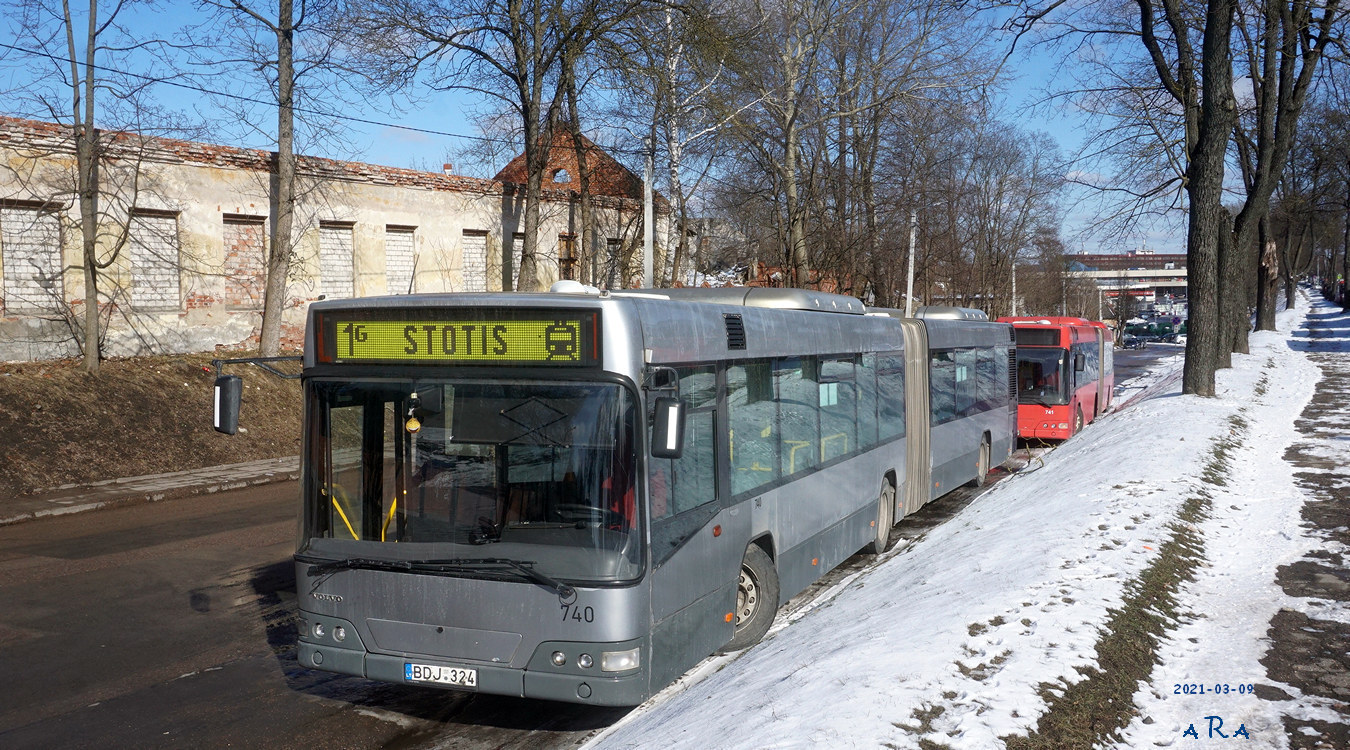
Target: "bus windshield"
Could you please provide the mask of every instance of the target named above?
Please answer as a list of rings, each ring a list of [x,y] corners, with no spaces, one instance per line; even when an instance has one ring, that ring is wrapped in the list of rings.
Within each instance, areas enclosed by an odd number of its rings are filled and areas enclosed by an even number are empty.
[[[389,560],[418,563],[409,570],[454,560],[453,575],[511,576],[523,570],[569,581],[608,582],[634,579],[641,574],[642,556],[634,448],[635,401],[627,389],[610,383],[451,380],[359,381],[311,380],[306,387],[309,431],[304,467],[305,513],[299,553],[324,560]]]
[[[1018,347],[1017,351],[1019,404],[1038,404],[1047,406],[1068,404],[1068,400],[1064,375],[1066,371],[1066,351],[1058,348],[1040,348]]]

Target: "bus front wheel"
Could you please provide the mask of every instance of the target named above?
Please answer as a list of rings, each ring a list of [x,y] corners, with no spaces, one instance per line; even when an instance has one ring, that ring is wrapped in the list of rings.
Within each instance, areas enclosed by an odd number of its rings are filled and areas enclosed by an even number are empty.
[[[868,544],[866,551],[873,555],[879,555],[885,551],[894,522],[894,509],[896,490],[889,480],[883,480],[883,482],[878,501],[878,512],[874,539]]]
[[[762,548],[752,544],[747,548],[742,564],[737,589],[734,637],[720,650],[724,653],[746,649],[760,641],[767,632],[773,621],[778,607],[779,583],[773,562]]]
[[[1081,406],[1078,406],[1075,413],[1075,418],[1073,426],[1073,434],[1076,435],[1083,429],[1084,423],[1084,419]]]

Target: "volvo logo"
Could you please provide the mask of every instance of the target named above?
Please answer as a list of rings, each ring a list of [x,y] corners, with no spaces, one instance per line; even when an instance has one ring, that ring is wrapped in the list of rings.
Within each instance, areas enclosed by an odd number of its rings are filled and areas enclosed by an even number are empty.
[[[311,592],[311,596],[317,600],[339,603],[343,601],[343,597],[335,594],[315,592]]]

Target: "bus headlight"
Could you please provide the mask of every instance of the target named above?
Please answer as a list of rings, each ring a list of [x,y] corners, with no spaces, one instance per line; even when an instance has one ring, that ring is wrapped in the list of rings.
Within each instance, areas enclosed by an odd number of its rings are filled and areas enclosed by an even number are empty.
[[[326,630],[322,622],[315,622],[313,629],[314,636],[318,638],[324,638]]]
[[[551,660],[554,665],[560,667],[565,665],[567,661],[566,655],[560,651],[554,651],[551,656]]]
[[[609,672],[625,671],[635,669],[640,666],[640,647],[624,651],[612,652],[602,652],[600,662],[602,671]]]
[[[346,634],[345,628],[341,626],[335,626],[333,633],[335,639],[340,642],[345,640]]]

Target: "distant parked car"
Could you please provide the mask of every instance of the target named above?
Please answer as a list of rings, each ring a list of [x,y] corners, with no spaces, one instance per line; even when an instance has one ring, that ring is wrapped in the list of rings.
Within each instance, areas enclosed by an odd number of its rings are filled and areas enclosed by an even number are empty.
[[[1177,334],[1174,343],[1186,345],[1187,341],[1187,334]]]
[[[1143,349],[1146,343],[1139,337],[1129,334],[1124,334],[1122,341],[1122,348],[1127,349]]]

